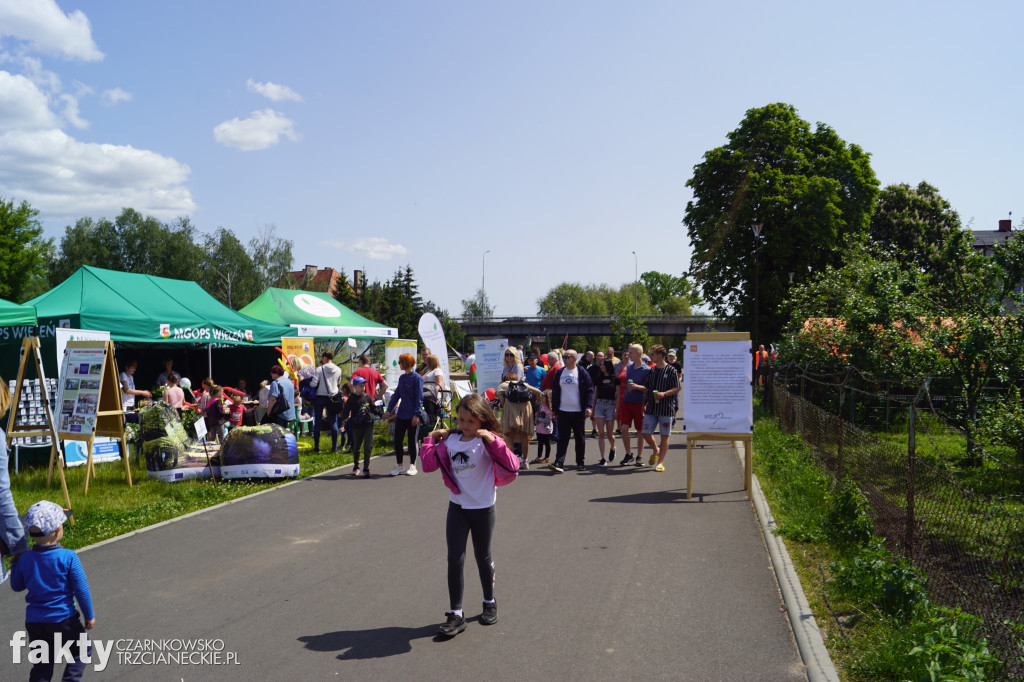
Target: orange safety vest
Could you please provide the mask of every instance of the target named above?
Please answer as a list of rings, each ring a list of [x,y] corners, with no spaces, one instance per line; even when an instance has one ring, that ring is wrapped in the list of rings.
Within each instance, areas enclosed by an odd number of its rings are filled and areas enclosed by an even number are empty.
[[[755,369],[759,369],[762,362],[767,360],[768,353],[766,350],[763,350],[755,352]]]

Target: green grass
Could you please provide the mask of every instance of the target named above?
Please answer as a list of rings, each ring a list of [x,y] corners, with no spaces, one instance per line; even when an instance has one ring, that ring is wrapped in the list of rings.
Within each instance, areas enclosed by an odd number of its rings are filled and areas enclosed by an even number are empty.
[[[85,466],[77,466],[65,471],[75,524],[65,524],[63,545],[71,549],[80,548],[157,523],[277,486],[294,479],[267,481],[257,479],[224,481],[194,480],[166,483],[148,477],[144,462],[131,466],[132,487],[128,487],[123,462],[95,464],[96,478],[90,479],[88,494],[83,496]],[[12,474],[12,493],[18,509],[23,511],[39,500],[50,500],[65,507],[65,502],[58,477],[55,472],[51,486],[46,485],[46,465],[21,470],[18,474]],[[312,452],[312,438],[303,436],[299,440],[300,476],[310,476],[350,463],[353,457],[346,453]],[[374,444],[373,455],[390,452],[392,448],[386,423],[379,423]]]
[[[926,579],[917,569],[891,555],[877,540],[864,542],[865,507],[857,492],[836,483],[820,469],[816,454],[801,438],[781,433],[774,419],[756,404],[753,466],[790,554],[833,661],[842,680],[967,679],[996,679],[1002,670],[979,631],[979,620],[969,615],[940,609],[928,602],[924,590]]]

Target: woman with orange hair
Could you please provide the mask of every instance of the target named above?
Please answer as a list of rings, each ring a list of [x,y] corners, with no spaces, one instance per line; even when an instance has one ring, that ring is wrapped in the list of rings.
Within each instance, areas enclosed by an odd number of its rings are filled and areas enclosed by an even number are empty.
[[[423,378],[413,370],[417,363],[413,355],[407,353],[399,356],[399,365],[404,373],[400,377],[396,389],[389,402],[387,418],[394,418],[395,427],[394,434],[394,448],[396,459],[396,465],[389,474],[395,476],[402,474],[416,475],[417,471],[415,464],[417,449],[417,439],[423,404]],[[408,470],[403,468],[403,446],[408,433],[408,451],[410,462]]]

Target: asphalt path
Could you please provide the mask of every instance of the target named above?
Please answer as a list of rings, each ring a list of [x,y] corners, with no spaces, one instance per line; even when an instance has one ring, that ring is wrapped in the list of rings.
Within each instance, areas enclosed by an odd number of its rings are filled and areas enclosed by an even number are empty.
[[[444,680],[481,678],[495,680],[806,680],[805,674],[752,506],[743,489],[742,468],[728,443],[696,448],[694,460],[694,497],[686,500],[685,438],[675,433],[664,473],[628,466],[556,474],[535,468],[499,490],[493,548],[499,621],[490,627],[479,624],[482,595],[471,550],[467,558],[465,608],[470,622],[467,631],[448,641],[434,636],[448,606],[444,530],[448,493],[438,473],[390,478],[393,456],[374,459],[371,480],[351,478],[349,466],[80,551],[99,619],[92,638],[115,642],[106,671],[87,671],[88,680]],[[0,598],[0,638],[23,628],[23,601],[4,586]],[[199,641],[219,650],[220,664],[211,654],[185,656],[186,664],[158,659]],[[29,666],[0,656],[0,680],[27,679]],[[588,439],[588,460],[597,462],[597,442]]]

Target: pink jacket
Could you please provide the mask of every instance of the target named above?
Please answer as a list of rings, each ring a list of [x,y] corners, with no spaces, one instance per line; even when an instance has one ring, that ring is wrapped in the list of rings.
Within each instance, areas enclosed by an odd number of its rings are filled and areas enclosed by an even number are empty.
[[[426,437],[419,451],[422,471],[429,473],[440,468],[445,485],[455,494],[460,494],[451,466],[451,460],[444,440],[436,441],[430,437]],[[494,477],[496,486],[504,486],[515,480],[519,471],[519,460],[501,438],[496,438],[492,443],[485,443],[486,450],[493,460]]]

